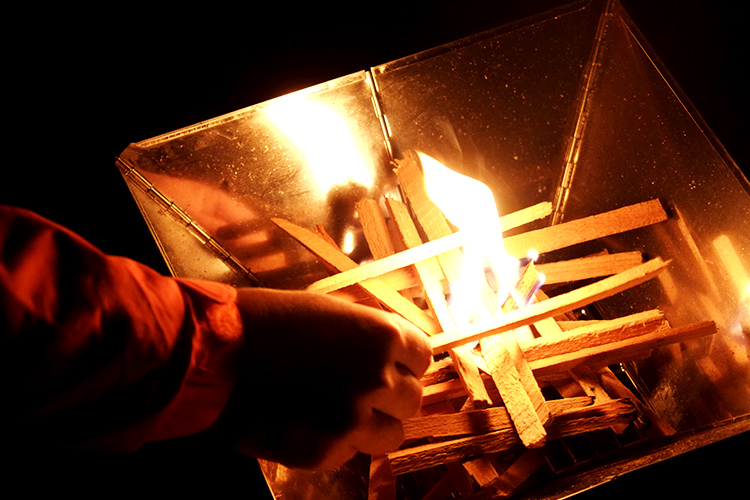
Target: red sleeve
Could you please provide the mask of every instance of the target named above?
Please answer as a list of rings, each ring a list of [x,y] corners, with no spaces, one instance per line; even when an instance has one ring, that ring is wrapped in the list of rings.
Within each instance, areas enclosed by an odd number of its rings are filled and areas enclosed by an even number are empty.
[[[147,441],[183,436],[199,432],[211,425],[225,405],[231,391],[242,337],[242,327],[232,287],[220,283],[169,278],[127,258],[107,256],[73,233],[30,212],[14,208],[0,207],[0,328],[2,335],[0,374],[4,404],[2,430],[4,442],[24,446],[72,446],[111,451],[132,451]]]

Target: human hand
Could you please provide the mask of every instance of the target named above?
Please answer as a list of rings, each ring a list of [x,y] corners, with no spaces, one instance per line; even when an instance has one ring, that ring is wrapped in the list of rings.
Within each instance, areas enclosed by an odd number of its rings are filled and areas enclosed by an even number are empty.
[[[294,467],[329,469],[342,465],[357,453],[377,454],[395,450],[403,440],[402,421],[416,413],[421,403],[422,388],[419,380],[430,364],[431,350],[425,334],[397,315],[318,294],[262,289],[239,289],[238,303],[245,327],[245,344],[242,370],[237,388],[219,424],[232,436],[238,450],[249,455],[282,463]]]

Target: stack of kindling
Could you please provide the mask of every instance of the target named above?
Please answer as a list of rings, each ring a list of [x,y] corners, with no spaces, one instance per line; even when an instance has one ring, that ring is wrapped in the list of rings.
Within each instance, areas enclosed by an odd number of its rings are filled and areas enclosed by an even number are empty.
[[[276,218],[274,222],[324,263],[332,275],[311,285],[308,290],[341,296],[398,313],[429,335],[436,359],[422,380],[425,391],[420,415],[405,422],[405,441],[400,450],[371,460],[371,498],[395,498],[400,481],[419,486],[422,498],[444,498],[450,494],[475,498],[503,498],[511,495],[550,465],[545,451],[552,441],[597,431],[622,433],[635,421],[647,421],[650,429],[667,435],[674,431],[651,413],[613,373],[609,366],[648,356],[655,347],[712,334],[717,330],[713,321],[672,327],[659,310],[648,310],[609,320],[578,321],[571,312],[651,280],[670,264],[657,257],[644,263],[641,252],[605,253],[541,264],[525,258],[530,249],[542,254],[665,221],[668,216],[657,199],[552,226],[504,237],[505,252],[525,262],[514,292],[502,304],[494,303],[491,283],[480,293],[493,317],[460,326],[452,317],[446,296],[461,267],[463,235],[449,224],[441,210],[427,194],[418,156],[409,154],[394,165],[404,201],[362,199],[356,209],[374,261],[360,265],[345,255],[327,236],[323,227],[310,230]],[[503,233],[549,216],[551,204],[543,203],[499,218]],[[567,283],[566,292],[554,294],[554,284]],[[577,289],[569,284],[583,282]]]

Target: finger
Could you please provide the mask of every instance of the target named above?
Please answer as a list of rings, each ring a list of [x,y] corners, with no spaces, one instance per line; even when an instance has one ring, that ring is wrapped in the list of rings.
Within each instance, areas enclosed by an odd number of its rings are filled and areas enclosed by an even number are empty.
[[[432,359],[432,351],[431,346],[427,337],[423,332],[406,320],[394,314],[393,313],[392,319],[400,335],[399,342],[395,343],[393,352],[393,356],[396,362],[404,368],[411,372],[417,379],[421,378],[429,367]]]
[[[388,453],[397,449],[403,441],[404,432],[401,421],[376,410],[369,408],[361,407],[361,414],[355,427],[330,445],[319,462],[312,468],[318,470],[330,470],[342,466],[354,457],[359,452],[372,455]]]
[[[359,426],[353,435],[354,445],[359,451],[370,455],[387,453],[396,450],[402,444],[404,437],[404,432],[402,422],[386,414],[373,409],[366,419]]]
[[[410,373],[405,373],[398,369],[395,364],[391,364],[384,371],[385,384],[379,388],[372,391],[363,398],[363,403],[398,420],[404,420],[415,415],[421,406],[422,386],[417,378]]]

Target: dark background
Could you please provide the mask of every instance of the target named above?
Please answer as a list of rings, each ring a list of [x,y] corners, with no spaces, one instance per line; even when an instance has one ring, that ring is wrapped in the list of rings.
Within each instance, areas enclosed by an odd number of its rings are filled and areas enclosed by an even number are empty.
[[[166,273],[166,267],[113,161],[129,144],[227,113],[283,94],[383,63],[563,4],[548,0],[445,1],[424,2],[318,3],[304,8],[288,4],[229,6],[217,2],[178,4],[174,8],[117,4],[104,8],[48,7],[37,9],[10,9],[6,14],[3,71],[5,103],[4,164],[0,181],[0,203],[25,206],[70,227],[107,252],[129,256]],[[745,26],[736,2],[622,0],[624,5],[671,73],[746,175],[750,164],[746,148],[747,66],[748,56]],[[92,492],[103,482],[119,491],[146,489],[151,480],[166,491],[196,492],[193,486],[246,496],[255,480],[245,472],[253,462],[207,452],[197,442],[155,447],[132,457],[73,462],[79,472],[71,473],[67,458],[53,457],[35,465],[29,476],[49,479],[27,484],[37,487],[54,477],[54,488]],[[589,498],[665,493],[675,484],[681,484],[674,493],[715,492],[719,496],[745,484],[739,467],[747,462],[748,436],[742,436],[633,474],[586,494]]]

